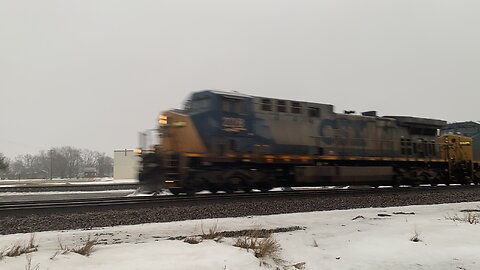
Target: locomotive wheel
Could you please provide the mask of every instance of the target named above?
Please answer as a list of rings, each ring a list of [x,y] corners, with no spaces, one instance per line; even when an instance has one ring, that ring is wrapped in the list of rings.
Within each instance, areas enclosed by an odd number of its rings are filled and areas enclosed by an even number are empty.
[[[187,188],[189,189],[185,189],[185,192],[187,196],[191,196],[195,195],[195,192],[197,192],[193,189]]]
[[[218,192],[219,190],[218,186],[214,185],[210,185],[208,189],[212,194],[214,194]]]
[[[418,181],[417,179],[418,183],[416,184],[425,184],[431,182],[427,180],[429,179],[428,178],[426,174],[423,173],[421,174],[418,176],[417,175]]]
[[[187,196],[191,196],[195,194],[196,191],[194,189],[188,188],[182,189],[184,188],[173,188],[168,190],[174,195],[177,196],[181,193],[185,193]]]
[[[480,171],[477,171],[474,175],[473,183],[477,185],[480,183]]]
[[[433,175],[431,174],[430,174],[428,179],[430,184],[432,187],[437,186],[440,182],[440,178],[438,174]]]
[[[180,193],[180,189],[176,188],[174,189],[169,189],[169,190],[173,195],[178,196]]]
[[[232,194],[234,191],[234,189],[230,186],[225,186],[223,189],[224,192],[228,194]]]
[[[422,182],[416,179],[412,179],[411,181],[410,179],[410,183],[411,187],[418,187],[420,184]]]
[[[229,178],[228,178],[224,186],[224,191],[229,194],[234,192],[237,189],[241,189],[243,190],[245,186],[244,187],[244,182],[242,178],[238,176],[233,176]]]
[[[259,187],[258,188],[259,190],[264,193],[269,191],[269,190],[273,188],[271,186],[266,184],[263,184]]]
[[[248,187],[244,187],[246,188],[242,188],[243,191],[247,193],[248,193],[252,192],[252,188]]]
[[[391,184],[392,187],[394,188],[398,188],[400,185],[400,180],[399,178],[401,177],[395,176],[392,181]]]

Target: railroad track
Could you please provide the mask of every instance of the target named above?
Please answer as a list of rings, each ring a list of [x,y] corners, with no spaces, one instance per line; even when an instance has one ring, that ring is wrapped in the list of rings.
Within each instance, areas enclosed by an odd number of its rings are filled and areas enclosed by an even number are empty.
[[[0,193],[17,192],[21,193],[32,192],[57,192],[80,191],[93,191],[116,190],[129,190],[138,188],[138,184],[132,183],[128,184],[94,184],[80,185],[76,184],[62,185],[50,185],[28,186],[2,187],[0,187]]]
[[[476,189],[480,191],[480,186],[475,186],[452,186],[401,188],[383,188],[379,189],[354,187],[355,188],[343,189],[300,190],[292,191],[281,191],[261,193],[260,192],[244,193],[220,194],[198,194],[194,196],[152,196],[130,197],[117,197],[86,199],[56,200],[12,202],[0,202],[0,216],[15,215],[23,215],[41,213],[45,214],[52,213],[69,213],[90,211],[94,210],[96,211],[114,209],[121,209],[151,207],[162,207],[183,204],[206,203],[210,202],[244,200],[243,201],[274,198],[293,198],[297,197],[302,198],[320,196],[326,197],[331,196],[352,196],[370,194],[383,195],[403,193],[417,193],[434,191],[465,190],[469,190]]]
[[[242,217],[256,215],[268,215],[318,211],[375,207],[380,208],[413,205],[424,205],[465,202],[480,202],[480,186],[455,186],[447,187],[388,188],[382,189],[362,188],[336,190],[294,191],[259,193],[241,193],[208,195],[198,194],[194,196],[176,196],[109,198],[89,200],[84,199],[64,201],[23,202],[19,203],[0,203],[0,234],[26,233],[57,230],[82,229],[88,230],[93,228],[114,226],[202,219],[214,219],[232,217]],[[349,219],[354,217],[345,216]]]

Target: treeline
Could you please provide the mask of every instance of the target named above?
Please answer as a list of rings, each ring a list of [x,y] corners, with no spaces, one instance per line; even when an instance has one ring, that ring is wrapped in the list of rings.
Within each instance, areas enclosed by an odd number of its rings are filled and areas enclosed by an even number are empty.
[[[36,155],[20,155],[11,160],[0,154],[0,177],[11,179],[24,179],[59,178],[101,177],[113,176],[113,158],[110,157],[103,153],[86,149],[79,149],[68,146],[63,147],[57,147],[47,151],[43,150]]]

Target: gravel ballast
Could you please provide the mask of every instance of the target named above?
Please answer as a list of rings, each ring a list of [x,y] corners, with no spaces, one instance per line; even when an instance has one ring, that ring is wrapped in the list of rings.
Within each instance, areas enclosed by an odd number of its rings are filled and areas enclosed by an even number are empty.
[[[72,213],[53,213],[49,212],[26,215],[0,217],[0,234],[28,233],[42,231],[78,229],[90,229],[96,227],[103,227],[146,223],[167,222],[185,220],[263,215],[343,209],[376,207],[376,208],[397,206],[437,204],[448,203],[480,201],[480,188],[467,188],[432,190],[426,189],[411,191],[403,191],[368,193],[323,194],[318,196],[280,197],[249,198],[193,202],[172,202],[167,205],[108,210],[102,209],[79,211]]]

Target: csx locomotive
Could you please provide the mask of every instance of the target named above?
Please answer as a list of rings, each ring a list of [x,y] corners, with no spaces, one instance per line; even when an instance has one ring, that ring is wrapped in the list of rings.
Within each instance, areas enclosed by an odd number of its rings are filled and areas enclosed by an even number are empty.
[[[439,135],[439,130],[446,125],[446,121],[406,116],[380,116],[374,111],[357,114],[353,112],[335,113],[333,105],[253,96],[232,92],[207,90],[193,93],[182,109],[168,110],[159,116],[160,143],[151,150],[141,150],[142,163],[139,179],[144,191],[155,191],[168,188],[173,194],[184,193],[191,194],[200,190],[232,192],[236,190],[249,191],[255,188],[265,192],[273,187],[340,185],[416,185],[423,184],[478,183],[480,175],[479,162],[473,160],[471,139],[460,135]]]

